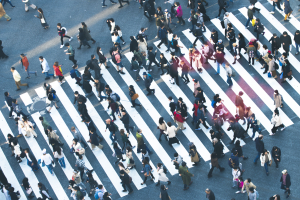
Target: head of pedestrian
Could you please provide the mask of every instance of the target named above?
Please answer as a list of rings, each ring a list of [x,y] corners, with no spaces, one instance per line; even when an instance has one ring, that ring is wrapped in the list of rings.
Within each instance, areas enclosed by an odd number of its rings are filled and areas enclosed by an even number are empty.
[[[211,191],[208,187],[205,191],[206,194],[210,194],[211,192]]]
[[[68,47],[71,45],[67,42],[66,44],[65,42],[65,46]]]
[[[21,55],[20,53],[20,57],[23,58],[26,56],[22,53]]]
[[[87,25],[86,26],[85,22],[81,22],[82,27],[86,27]]]
[[[201,24],[199,23],[196,24],[197,27],[201,27]]]
[[[262,140],[263,139],[263,135],[261,134],[259,134],[258,138]]]
[[[286,169],[282,171],[282,174],[286,175],[288,172]]]
[[[168,9],[165,9],[164,12],[167,13],[168,13]]]
[[[106,124],[110,124],[111,123],[111,119],[107,119],[105,120]]]
[[[286,31],[284,31],[283,34],[284,37],[288,35]]]
[[[249,117],[253,120],[255,119],[255,114],[254,113]]]
[[[42,154],[45,155],[46,154],[46,150],[45,147],[42,151]]]
[[[169,96],[168,99],[170,101],[174,100],[173,99],[172,96]]]
[[[138,128],[137,131],[138,133],[142,133],[142,129]]]
[[[213,129],[212,129],[208,132],[212,135],[216,134],[215,133]]]
[[[48,126],[47,129],[49,132],[52,132],[52,127],[50,126]]]
[[[151,46],[149,46],[148,49],[151,53],[153,49],[153,47]]]
[[[15,67],[11,67],[11,72],[14,72],[15,71]]]
[[[241,90],[239,93],[239,96],[242,96],[243,94],[243,92]]]
[[[78,97],[79,94],[78,91],[75,91],[74,94],[75,97]]]
[[[182,103],[183,101],[182,97],[179,97],[178,100],[178,102]]]
[[[220,45],[222,43],[222,39],[219,39],[218,42]]]
[[[147,72],[143,72],[143,77],[146,78],[147,76]]]
[[[61,28],[61,23],[57,23],[57,28],[61,29],[59,28]]]
[[[44,58],[42,57],[44,56],[39,56],[39,60],[42,62]]]
[[[250,190],[249,191],[250,193],[254,193],[254,188],[252,187],[248,189]]]
[[[143,149],[142,152],[143,155],[147,154],[146,153],[146,149]]]

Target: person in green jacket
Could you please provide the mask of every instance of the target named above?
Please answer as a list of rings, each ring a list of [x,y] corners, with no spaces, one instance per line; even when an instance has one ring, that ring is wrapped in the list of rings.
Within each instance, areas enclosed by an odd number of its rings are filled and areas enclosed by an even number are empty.
[[[247,16],[248,14],[248,18],[247,21],[245,25],[246,28],[248,28],[248,25],[251,20],[252,23],[253,15],[253,10],[254,6],[252,5],[250,5],[248,9]]]
[[[143,139],[142,132],[143,131],[139,128],[137,131],[136,135],[137,145],[137,153],[140,153],[144,148],[147,152],[148,151],[149,154],[153,154],[152,153],[145,143]]]
[[[48,130],[47,130],[50,125],[46,120],[46,118],[45,120],[42,116],[40,117],[39,118],[40,122],[41,120],[42,125],[44,128],[45,133],[48,137]]]
[[[137,63],[138,61],[139,67],[143,68],[141,67],[143,62],[143,57],[142,53],[138,51],[139,49],[138,50],[134,50],[134,58],[135,56]]]
[[[191,177],[194,176],[193,174],[189,172],[185,162],[183,161],[181,166],[179,166],[179,177],[180,175],[183,181],[184,187],[185,188],[182,190],[186,190],[190,188],[189,187],[193,182],[192,180],[191,182]]]

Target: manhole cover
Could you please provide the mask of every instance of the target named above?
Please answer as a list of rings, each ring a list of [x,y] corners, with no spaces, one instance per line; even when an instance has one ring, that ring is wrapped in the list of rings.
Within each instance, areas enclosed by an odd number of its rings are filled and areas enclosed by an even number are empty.
[[[42,100],[38,100],[40,101],[35,101],[32,106],[33,110],[36,111],[40,111],[45,109],[46,107],[46,102]]]

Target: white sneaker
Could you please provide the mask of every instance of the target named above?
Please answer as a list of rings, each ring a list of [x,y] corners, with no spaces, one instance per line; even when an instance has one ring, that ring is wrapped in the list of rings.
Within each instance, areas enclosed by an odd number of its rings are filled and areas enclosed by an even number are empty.
[[[155,36],[155,38],[158,38],[158,36]]]
[[[73,37],[72,37],[68,40],[71,41],[72,41]]]
[[[126,42],[121,43],[124,45]]]
[[[271,133],[268,135],[272,136],[276,134],[275,133]]]
[[[246,190],[245,190],[243,191],[242,192],[242,193],[246,193]]]
[[[274,11],[271,11],[270,14],[274,14]]]
[[[236,194],[241,193],[241,191],[236,191]]]
[[[66,82],[64,81],[63,81],[59,84],[61,85]]]
[[[285,127],[280,130],[282,131],[286,128]]]
[[[64,46],[65,45],[60,45],[60,48],[63,48]]]

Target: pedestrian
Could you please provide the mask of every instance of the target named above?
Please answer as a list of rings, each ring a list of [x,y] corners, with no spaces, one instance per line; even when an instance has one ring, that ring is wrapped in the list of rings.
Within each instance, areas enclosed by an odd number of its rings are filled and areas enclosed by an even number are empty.
[[[20,193],[19,191],[15,192],[14,189],[14,187],[11,187],[7,190],[9,191],[9,195],[11,200],[18,200],[19,198],[17,197],[21,194]]]
[[[61,65],[59,65],[57,61],[56,61],[53,66],[54,70],[54,76],[59,78],[58,82],[59,82],[61,86],[64,82],[65,84],[64,78],[61,67]]]
[[[238,50],[240,58],[242,57],[241,50],[242,49],[244,49],[245,52],[243,53],[246,54],[247,52],[246,45],[244,35],[243,37],[242,33],[239,33],[238,36],[239,41],[238,46]]]
[[[161,136],[164,135],[166,141],[168,141],[167,137],[165,133],[167,130],[167,126],[165,122],[163,117],[160,117],[159,120],[159,125],[158,123],[157,129],[161,130],[160,131],[159,139],[157,140],[161,141]]]
[[[225,62],[224,53],[218,48],[215,53],[214,55],[216,59],[217,65],[217,72],[214,74],[220,74],[220,65],[224,66],[222,67],[225,68]]]
[[[105,69],[106,67],[107,69],[111,67],[107,66],[107,64],[106,60],[107,60],[103,53],[101,49],[101,47],[97,47],[97,51],[96,51],[99,58],[100,66],[98,67],[101,67],[103,63],[105,65]]]
[[[64,52],[67,52],[66,55],[69,55],[69,60],[73,62],[74,66],[73,64],[74,67],[77,63],[77,59],[76,61],[74,57],[75,57],[75,51],[71,45],[67,42],[65,45],[68,49],[64,50]]]
[[[246,156],[244,156],[242,148],[243,146],[240,145],[240,140],[238,140],[235,142],[235,146],[232,151],[237,151],[238,153],[238,157],[244,158],[242,159],[245,160],[249,158]]]
[[[48,126],[47,131],[48,129],[48,138],[50,145],[51,143],[51,139],[56,140],[60,146],[63,146],[64,143],[62,142],[56,132],[56,130],[53,130],[51,126]]]
[[[281,151],[279,147],[275,146],[273,146],[272,150],[271,154],[272,152],[272,156],[276,165],[276,169],[278,169],[278,165],[281,160]]]
[[[206,129],[210,130],[212,128],[210,127],[206,124],[206,119],[204,115],[204,109],[203,105],[199,105],[197,112],[197,121],[196,125],[195,130],[201,130],[200,126],[200,122]]]
[[[284,50],[288,57],[289,54],[290,49],[291,50],[292,41],[291,38],[285,30],[282,35],[280,37],[280,41],[282,45],[283,50]],[[284,0],[288,2],[290,1]]]
[[[219,9],[219,13],[217,17],[215,18],[219,18],[221,14],[222,10],[224,10],[225,14],[227,12],[226,7],[226,1],[224,0],[218,0]]]
[[[72,180],[75,182],[76,186],[80,186],[81,188],[85,190],[86,188],[87,187],[83,184],[82,180],[83,181],[81,173],[81,171],[79,172],[78,170],[74,170],[72,176]]]
[[[167,176],[166,177],[166,172],[167,172],[165,167],[164,167],[162,163],[158,163],[157,166],[157,173],[159,174],[158,181],[156,184],[156,186],[159,186],[160,184],[160,182],[166,182],[169,184],[167,185],[171,184],[171,180],[170,182]]]
[[[226,62],[225,67],[225,68],[227,76],[227,82],[229,87],[231,87],[233,85],[232,78],[232,70],[228,62],[227,64]],[[234,64],[236,63],[231,63]]]
[[[103,149],[103,145],[101,145],[98,139],[99,136],[97,135],[96,130],[95,128],[91,128],[91,127],[90,125],[89,136],[90,137],[89,141],[91,144],[92,150],[96,149],[94,148],[97,147],[100,149]],[[89,121],[87,122],[88,128],[90,124],[91,124],[93,123]]]
[[[129,0],[124,1],[126,0],[118,0],[120,5],[118,8],[122,8],[123,7],[122,2],[126,2],[128,6],[129,4]]]
[[[276,69],[275,64],[275,60],[273,56],[271,55],[268,56],[268,57],[270,61],[269,60],[268,67],[269,67],[268,72],[272,77],[276,79],[277,77]]]
[[[263,153],[265,148],[264,147],[264,143],[262,139],[263,139],[263,135],[261,133],[255,140],[256,149],[257,151],[257,155],[254,160],[254,164],[257,164],[257,160],[260,158],[260,154],[261,154]]]
[[[261,166],[263,166],[265,168],[267,176],[269,175],[268,166],[271,166],[272,162],[272,160],[270,152],[265,149],[264,150],[263,152],[260,156]]]
[[[197,149],[193,142],[190,142],[189,145],[189,154],[191,157],[191,162],[195,162],[191,165],[195,166],[199,164],[197,163],[200,163],[200,157],[198,151],[197,153]]]
[[[130,185],[130,184],[132,181],[131,177],[129,177],[129,175],[123,170],[121,170],[120,173],[121,182],[123,189],[122,193],[123,192],[127,192],[127,188],[129,189],[129,193],[127,194],[131,194],[133,191],[133,190]]]
[[[233,46],[233,45],[236,41],[235,31],[234,30],[230,22],[229,24],[228,22],[227,27],[228,25],[227,37],[229,40],[230,53],[231,52],[233,52],[234,51]]]
[[[151,168],[147,160],[145,159],[142,160],[143,167],[142,172],[144,175],[144,179],[142,183],[141,184],[141,185],[145,184],[146,180],[147,180],[148,176],[151,176],[151,181],[155,181],[153,180],[155,179],[151,171]]]
[[[256,52],[256,49],[254,45],[253,46],[253,42],[249,42],[247,49],[247,51],[246,51],[248,55],[248,61],[250,66],[251,64],[251,58],[252,60],[252,65],[254,65],[254,60]]]
[[[298,55],[299,54],[300,40],[300,30],[296,30],[295,34],[294,35],[294,39],[296,47],[296,51],[295,55]]]
[[[164,73],[165,68],[167,70],[167,74],[170,74],[169,65],[168,61],[165,59],[167,58],[165,58],[163,53],[161,53],[160,56],[160,65],[162,72],[161,76],[162,75],[164,75],[165,71]]]
[[[140,4],[142,5],[140,6],[143,6],[144,10],[144,16],[148,18],[149,21],[152,21],[152,17],[155,13],[155,9],[154,7],[154,11],[149,1],[144,0],[140,0],[144,2]],[[146,15],[148,12],[148,16]]]
[[[274,196],[270,197],[270,199],[268,200],[280,200],[280,195],[276,194]]]
[[[218,162],[218,157],[217,153],[213,152],[211,155],[211,157],[210,170],[208,174],[208,178],[212,177],[212,173],[215,167],[219,169],[221,173],[222,172],[226,169],[225,168],[220,166]]]
[[[96,193],[96,189],[100,190],[101,191],[98,187],[97,189],[98,185],[97,181],[94,178],[92,172],[93,171],[89,171],[85,174],[87,174],[87,178],[86,183],[89,183],[90,189],[89,196],[92,196],[94,192],[95,193]],[[101,189],[103,189],[103,185],[99,185]]]
[[[121,159],[122,162],[126,160],[122,158],[124,157],[122,156],[123,152],[121,150],[118,145],[118,143],[114,142],[113,145],[114,153],[114,157],[118,158],[116,159],[118,160],[114,163],[117,164]]]
[[[291,180],[290,175],[289,175],[287,170],[286,169],[282,171],[282,175],[280,179],[281,185],[281,189],[285,190],[284,194],[285,193],[287,193],[286,199],[287,198],[289,198],[291,191],[290,193]]]
[[[93,78],[91,76],[91,72],[90,74],[89,68],[90,67],[86,66],[84,72],[83,77],[82,75],[83,82],[83,86],[82,86],[85,91],[87,94],[84,96],[88,96],[93,94],[92,91],[92,87],[89,82],[90,82],[90,80],[94,82],[95,82]]]
[[[113,118],[113,120],[116,120],[115,113],[118,114],[118,106],[116,102],[115,102],[113,98],[109,97],[107,98],[108,104],[107,112],[110,107],[111,109],[111,114]]]
[[[181,110],[183,109],[177,108],[176,112],[175,110],[174,113],[174,120],[175,122],[178,126],[176,130],[176,134],[177,132],[177,131],[181,129],[181,130],[185,130],[187,128],[183,126],[185,125],[183,125],[185,121],[185,119],[182,115]]]
[[[7,3],[9,3],[11,6],[12,7],[14,8],[16,6],[13,6],[10,0],[2,0],[1,2],[3,6]]]
[[[259,18],[256,18],[254,28],[254,33],[255,31],[257,35],[256,39],[257,37],[257,40],[259,40],[259,36],[260,34],[264,35],[265,31],[264,33],[264,27],[261,23]]]
[[[248,199],[251,200],[256,200],[257,198],[257,191],[252,187],[250,188],[249,189],[249,194]]]
[[[173,146],[171,145],[175,143],[179,144],[179,141],[176,136],[177,132],[176,133],[177,129],[173,124],[172,126],[171,122],[168,122],[167,125],[167,130],[165,134],[168,136],[169,140],[168,141],[170,142],[168,142],[170,146]]]
[[[54,78],[54,74],[50,74],[49,72],[50,68],[47,61],[43,56],[39,56],[39,60],[41,65],[42,71],[43,69],[42,73],[45,74],[46,78],[44,79],[46,80],[50,79],[50,76],[53,76]]]
[[[17,99],[12,99],[12,103],[13,111],[17,114],[18,118],[20,115],[28,117],[30,117],[30,115],[27,115],[23,113],[22,109],[19,105]]]
[[[143,72],[143,78],[144,76],[146,90],[148,91],[147,96],[151,95],[152,91],[154,95],[155,92],[155,89],[150,89],[151,84],[153,80],[153,77],[149,74],[146,73],[148,72]]]
[[[22,185],[26,191],[26,192],[28,195],[27,197],[30,199],[34,197],[34,194],[32,189],[29,183],[29,181],[27,177],[24,177],[22,181]]]
[[[215,196],[213,192],[208,188],[205,190],[206,196],[206,198],[209,200],[215,200]]]
[[[14,148],[14,144],[18,142],[18,137],[17,139],[18,135],[17,137],[13,137],[11,134],[7,134],[7,137],[8,141],[6,142],[9,146],[12,152],[11,156],[14,156],[15,155]]]
[[[148,57],[149,63],[147,71],[148,73],[152,71],[152,69],[150,68],[152,65],[152,63],[155,63],[158,68],[160,68],[160,66],[156,60],[156,55],[157,51],[156,49],[154,53],[151,51],[153,51],[153,47],[151,46],[149,46],[148,49]]]
[[[130,36],[130,41],[131,39],[130,46],[130,52],[133,52],[134,54],[134,51],[138,51],[138,43],[135,37],[134,36]]]
[[[7,19],[7,21],[10,21],[11,19],[12,18],[8,16],[5,11],[1,2],[0,5],[1,3],[0,8],[0,19],[3,17]],[[0,45],[1,47],[1,43]]]
[[[242,97],[243,93],[241,90],[238,95],[236,95],[235,103],[236,107],[236,111],[240,119],[242,119],[244,121],[243,125],[247,124],[246,123],[246,120],[244,116],[245,111],[245,107]]]
[[[22,116],[23,124],[23,128],[26,133],[25,136],[27,137],[31,137],[31,133],[34,137],[35,138],[37,138],[37,135],[34,129],[35,124],[33,124],[33,123],[29,121],[27,116]]]
[[[57,106],[58,98],[56,94],[56,92],[53,88],[52,90],[52,87],[48,87],[50,88],[47,88],[46,94],[47,98],[50,102],[49,110],[46,111],[50,114],[52,112],[50,112],[54,104],[57,110],[58,109],[60,108]]]
[[[131,62],[132,69],[134,72],[135,77],[135,81],[139,81],[140,80],[139,77],[140,67],[136,57],[137,56],[133,56]],[[135,50],[134,52],[136,52]],[[129,89],[130,91],[130,88]]]
[[[168,195],[167,190],[168,189],[165,185],[161,185],[160,189],[160,193],[159,197],[163,200],[169,200],[172,198]]]
[[[134,160],[132,154],[132,148],[136,147],[134,145],[131,149],[131,147],[126,147],[126,164],[129,169],[131,169],[136,168]]]
[[[75,166],[78,170],[74,170],[73,176],[77,177],[79,182],[82,182],[85,169],[87,171],[91,171],[93,170],[88,170],[86,166],[85,165],[85,160],[84,162],[83,157],[82,155],[78,155],[78,158],[76,159]],[[80,176],[79,174],[78,172],[80,172]],[[73,181],[73,178],[72,179]],[[83,186],[83,183],[82,184]]]
[[[35,74],[36,77],[37,75],[37,71],[29,71],[29,63],[27,58],[24,54],[20,54],[21,59],[20,59],[19,63],[22,63],[22,69],[24,65],[25,69],[24,67],[25,71],[26,73],[27,71],[27,75],[26,79],[32,78],[30,76],[30,74]]]
[[[160,27],[158,31],[158,36],[161,41],[160,42],[157,46],[159,49],[161,45],[162,44],[164,43],[166,46],[168,42],[167,36],[167,32],[164,25],[162,25],[164,24],[160,25]]]
[[[60,36],[61,44],[60,48],[63,48],[64,46],[63,39],[64,37],[69,38],[69,41],[72,41],[73,37],[68,36],[67,33],[67,29],[64,27],[62,27],[61,23],[57,23],[57,27],[58,35]]]
[[[80,44],[80,46],[76,49],[81,49],[82,44],[84,46],[88,46],[88,49],[91,48],[91,47],[88,42],[86,38],[84,33],[83,28],[79,28],[79,35],[77,37]]]
[[[233,183],[232,187],[234,187],[232,188],[238,187],[238,177],[242,176],[241,175],[241,171],[237,168],[239,167],[233,167],[232,169]]]
[[[39,15],[34,15],[35,17],[40,19],[41,23],[41,25],[42,25],[44,29],[48,29],[49,27],[49,25],[48,25],[44,16],[43,10],[40,8],[38,8]]]
[[[273,55],[277,54],[276,55],[278,54],[278,50],[281,46],[281,42],[279,37],[278,37],[276,33],[273,33],[272,37],[269,39],[269,42],[271,42],[272,53]]]
[[[6,91],[5,93],[4,91],[5,99],[6,103],[9,108],[10,112],[9,113],[9,118],[13,118],[12,113],[14,110],[12,103],[14,102],[12,102],[13,100],[9,93]]]
[[[283,2],[284,8],[284,15],[285,13],[284,21],[290,21],[287,19],[290,19],[290,16],[293,11],[290,5],[290,4],[289,0],[284,0],[284,4]]]
[[[21,90],[20,86],[27,86],[28,89],[29,85],[30,84],[26,83],[22,84],[21,81],[21,77],[20,75],[14,67],[13,68],[12,66],[10,71],[12,72],[13,77],[15,81],[16,87],[17,85],[17,90],[15,91],[17,91]]]
[[[99,79],[95,78],[94,81],[95,81],[94,85],[96,88],[97,94],[99,95],[96,95],[100,98],[99,102],[101,102],[104,100],[102,99],[107,99],[107,98],[106,96],[102,96],[102,90],[103,92],[105,88],[105,84],[101,82],[100,81]]]
[[[31,167],[32,171],[38,171],[36,170],[40,169],[37,163],[37,161],[33,154],[32,154],[28,148],[26,148],[25,150],[24,148],[24,153],[27,160],[27,165]]]
[[[286,78],[288,78],[290,80],[293,78],[292,73],[292,71],[290,67],[290,62],[286,59],[285,59],[282,65],[282,72],[281,76],[283,80],[282,79],[281,83],[285,83],[286,82]]]
[[[181,176],[184,186],[184,189],[182,190],[186,190],[190,188],[188,187],[194,182],[191,179],[192,175],[193,177],[194,175],[188,171],[188,167],[187,167],[185,162],[183,161],[181,166],[179,166],[179,176]]]
[[[116,127],[117,127],[114,122],[110,119],[107,119],[106,121],[105,119],[106,125],[105,133],[107,129],[110,131],[110,135],[109,138],[111,139],[112,143],[112,146],[117,140],[116,131],[118,131]]]
[[[204,58],[202,54],[198,51],[195,51],[192,58],[193,58],[193,60],[195,63],[196,68],[199,73],[202,73],[203,71],[203,64]],[[192,70],[192,67],[191,68]]]
[[[103,0],[102,5],[103,9],[105,7],[107,7],[107,5],[105,5],[105,0]],[[112,0],[110,0],[113,5],[117,3]]]
[[[54,154],[54,158],[57,158],[59,163],[62,168],[66,168],[66,167],[64,159],[64,155],[61,148],[58,146],[56,146],[53,153]]]
[[[0,59],[6,58],[10,57],[6,55],[3,51],[2,40],[0,40]],[[1,13],[1,9],[0,12]],[[0,15],[1,15],[2,14],[0,14]],[[1,17],[0,16],[0,18],[1,18]]]
[[[84,148],[82,148],[81,143],[77,140],[79,139],[75,138],[72,140],[72,143],[70,147],[70,151],[73,153],[74,151],[76,155],[84,155],[85,151],[85,148],[87,148],[87,146]]]
[[[181,6],[179,2],[175,2],[174,4],[176,8],[176,16],[178,19],[177,23],[181,23],[181,25],[185,25],[185,22],[183,18],[182,19],[183,13]]]
[[[283,102],[282,96],[283,95],[279,94],[278,90],[274,90],[274,92],[273,96],[275,108],[281,107],[282,109],[283,105],[283,103],[282,100]]]
[[[276,108],[274,111],[271,121],[274,126],[273,127],[271,131],[272,131],[272,134],[268,134],[271,135],[275,135],[276,132],[278,128],[282,128],[281,129],[282,132],[285,128],[284,124],[282,123],[281,118],[279,114],[279,110]]]
[[[248,8],[247,14],[248,18],[246,24],[245,23],[245,28],[249,28],[248,23],[249,25],[250,20],[253,25],[252,21],[253,19],[253,10],[254,6],[252,5],[251,4]]]
[[[118,73],[122,74],[126,74],[123,72],[123,67],[125,66],[123,66],[121,57],[118,47],[114,52],[113,50],[112,56],[112,60],[114,63],[115,65],[116,63]]]
[[[150,154],[152,153],[145,143],[143,137],[142,129],[138,128],[137,131],[136,135],[137,145],[137,153],[139,153],[143,150],[148,150],[146,151]]]
[[[42,166],[46,166],[51,174],[54,176],[53,167],[54,162],[51,156],[49,155],[51,154],[46,153],[46,149],[45,148],[42,150],[42,154],[43,154],[39,161],[38,162],[39,164],[42,163]]]
[[[217,157],[217,158],[221,158],[225,156],[224,152],[223,154],[224,146],[221,142],[221,140],[216,137],[212,139],[212,144],[214,148],[214,151],[212,152],[216,153]]]
[[[92,42],[93,44],[97,42],[91,37],[90,32],[90,31],[85,23],[86,22],[81,22],[82,27],[85,37],[85,38],[87,41],[92,40]]]
[[[132,105],[131,107],[135,107],[136,105],[140,107],[143,105],[140,104],[135,102],[139,96],[135,91],[134,87],[135,86],[131,85],[129,87],[129,96],[131,97],[131,101]]]
[[[33,9],[37,9],[37,6],[35,4],[31,4],[31,1],[29,0],[22,0],[22,1],[25,5],[25,11],[28,12],[29,11],[29,7],[31,7]]]

